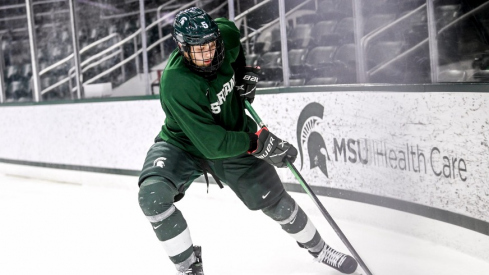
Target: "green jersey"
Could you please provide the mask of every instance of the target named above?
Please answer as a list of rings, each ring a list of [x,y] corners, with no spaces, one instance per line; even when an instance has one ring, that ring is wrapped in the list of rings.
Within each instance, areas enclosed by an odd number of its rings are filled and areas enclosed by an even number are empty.
[[[197,157],[207,159],[219,159],[237,156],[244,153],[249,149],[250,143],[248,132],[255,132],[257,127],[253,120],[245,114],[243,101],[234,89],[235,83],[235,74],[232,66],[237,60],[241,48],[239,31],[233,22],[222,18],[215,19],[221,33],[225,49],[225,59],[215,78],[207,79],[189,69],[184,63],[183,57],[176,49],[171,55],[160,81],[160,101],[166,116],[164,124],[160,133],[160,137],[167,142],[180,148]]]

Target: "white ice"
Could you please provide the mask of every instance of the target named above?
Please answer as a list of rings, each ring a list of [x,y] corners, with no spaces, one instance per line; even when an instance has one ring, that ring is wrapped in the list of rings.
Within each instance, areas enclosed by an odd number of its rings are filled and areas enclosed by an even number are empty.
[[[0,274],[10,275],[45,274],[74,275],[175,274],[174,267],[166,256],[149,223],[143,215],[137,201],[137,177],[121,176],[105,176],[96,184],[74,184],[81,175],[77,172],[69,182],[60,182],[0,174]],[[474,255],[478,247],[482,251],[489,246],[488,236],[448,224],[405,213],[371,205],[324,197],[319,197],[373,274],[380,275],[489,275],[489,264],[488,255]],[[282,275],[286,274],[317,275],[341,274],[326,266],[313,262],[311,256],[297,245],[279,226],[259,211],[248,211],[229,188],[221,190],[212,184],[208,195],[205,184],[194,182],[183,200],[176,205],[183,213],[189,225],[194,243],[202,246],[205,274],[211,275],[244,274]],[[306,194],[291,193],[313,221],[327,243],[344,252],[349,252]],[[119,183],[105,186],[103,181],[108,178]],[[359,266],[356,274],[365,274]]]

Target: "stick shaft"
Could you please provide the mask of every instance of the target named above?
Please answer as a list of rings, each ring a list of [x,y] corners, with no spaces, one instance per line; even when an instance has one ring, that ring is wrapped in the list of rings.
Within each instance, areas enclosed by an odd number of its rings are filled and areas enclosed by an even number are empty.
[[[359,255],[348,240],[334,220],[317,197],[311,188],[307,183],[302,176],[298,171],[293,164],[286,160],[286,164],[291,171],[299,182],[302,187],[314,202],[328,222],[333,229],[351,253],[354,258],[366,273],[368,275],[373,275],[370,271]],[[261,127],[266,127],[266,126],[248,101],[249,100],[245,100],[245,104],[246,108],[249,112],[257,124]]]
[[[257,124],[261,127],[266,127],[266,126],[258,115],[255,111],[251,105],[248,100],[245,100],[245,106],[246,108],[249,112]]]
[[[311,198],[319,209],[330,225],[345,245],[351,253],[358,263],[366,273],[368,275],[373,275],[368,268],[342,231],[317,197],[311,188],[306,182],[301,175],[297,170],[294,165],[287,160],[287,165],[301,185],[306,192]]]

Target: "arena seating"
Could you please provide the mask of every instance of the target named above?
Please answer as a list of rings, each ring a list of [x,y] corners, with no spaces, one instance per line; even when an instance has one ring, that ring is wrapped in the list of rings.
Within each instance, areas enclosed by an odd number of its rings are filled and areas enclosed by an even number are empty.
[[[308,49],[293,49],[288,52],[290,75],[291,79],[301,78],[305,77],[305,67],[306,57],[308,53]]]
[[[305,70],[303,70],[305,74],[302,76],[308,79],[316,77],[335,76],[333,70],[335,70],[336,66],[334,62],[334,58],[337,48],[338,47],[332,46],[319,46],[312,49],[307,56],[304,65]]]
[[[338,82],[337,78],[335,77],[322,77],[318,78],[314,78],[310,79],[307,83],[307,85],[326,85],[337,84]]]
[[[258,63],[261,68],[261,79],[268,80],[272,80],[277,81],[282,79],[282,69],[281,56],[281,52],[277,51],[272,52],[268,52],[264,54],[259,58]]]
[[[326,46],[337,45],[338,41],[333,37],[335,28],[338,21],[332,20],[327,21],[320,21],[316,23],[311,32],[311,42],[309,43],[309,47]]]
[[[267,88],[274,87],[278,86],[279,82],[277,81],[264,80],[260,80],[257,85],[257,88]]]
[[[438,81],[441,82],[465,82],[467,79],[467,72],[463,70],[457,70],[453,69],[451,70],[445,70],[440,72],[438,76]]]
[[[335,70],[337,71],[336,75],[338,78],[338,83],[356,83],[356,63],[355,44],[349,43],[351,44],[346,44],[339,46],[334,56],[334,61],[337,67]]]
[[[311,38],[311,33],[313,26],[313,24],[301,24],[297,25],[289,32],[288,37],[288,41],[287,41],[289,49],[298,49],[307,48],[310,42]]]
[[[356,60],[354,32],[354,18],[352,0],[318,0],[318,6],[309,5],[295,12],[297,16],[288,22],[287,39],[291,85],[307,85],[356,83]],[[368,82],[397,83],[425,83],[430,81],[429,52],[428,45],[421,47],[404,59],[385,67],[387,62],[426,39],[428,34],[426,9],[424,9],[398,26],[387,31],[370,43],[366,51],[368,69],[384,68],[370,78]],[[450,28],[438,36],[439,65],[444,68],[439,75],[439,81],[448,82],[471,81],[487,81],[487,68],[477,67],[470,68],[464,65],[489,49],[487,38],[489,34],[489,13],[484,11],[475,16]],[[0,9],[0,17],[14,19],[0,21],[1,47],[4,57],[4,75],[8,96],[17,100],[29,97],[32,73],[31,58],[25,19],[15,19],[25,17],[25,7],[10,9]],[[110,5],[111,9],[96,8],[91,1],[78,1],[79,8],[79,27],[77,36],[81,49],[110,34],[117,33],[121,39],[132,34],[139,28],[138,1],[125,2],[109,0],[103,3]],[[44,1],[35,5],[36,17],[37,56],[41,70],[68,56],[73,50],[71,30],[66,26],[69,21],[68,4],[63,1]],[[283,83],[282,74],[281,45],[280,30],[276,26],[262,32],[250,42],[251,52],[246,55],[248,65],[262,66],[261,86],[274,87]],[[387,25],[423,4],[426,0],[375,0],[363,5],[364,24],[363,29],[365,35]],[[437,29],[443,28],[464,14],[471,8],[463,0],[435,1],[435,15]],[[74,65],[71,61],[41,76],[41,87],[45,88],[63,79]],[[278,17],[278,10],[275,3],[271,13],[261,9],[251,16],[248,26],[252,31]],[[162,63],[176,45],[170,40],[163,45],[165,56],[161,56],[160,47],[156,47],[148,53],[150,66]],[[86,71],[83,76],[86,80],[122,61],[118,55]],[[48,100],[71,98],[66,84],[42,97]],[[119,41],[115,39],[101,44],[82,54],[82,61]],[[97,81],[109,81],[116,86],[124,82],[118,69]],[[127,62],[125,68],[128,79],[136,75],[137,63],[141,68],[141,60]],[[127,58],[136,52],[133,42],[123,45],[123,57]],[[166,0],[147,1],[146,10],[156,9]],[[147,35],[149,43],[158,40],[158,28],[153,28]],[[4,0],[1,6],[26,4],[24,0]],[[146,14],[147,25],[156,20],[156,12]],[[167,25],[161,29],[164,35],[170,33],[171,27]],[[219,1],[203,1],[211,7],[217,6]],[[137,38],[136,47],[141,48],[141,39]],[[250,3],[243,3],[242,7],[253,7]],[[227,15],[224,8],[219,14]]]

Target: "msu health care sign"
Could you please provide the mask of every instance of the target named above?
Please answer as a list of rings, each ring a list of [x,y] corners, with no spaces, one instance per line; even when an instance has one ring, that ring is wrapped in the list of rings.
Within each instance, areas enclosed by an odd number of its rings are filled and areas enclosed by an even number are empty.
[[[489,221],[489,114],[488,95],[481,93],[427,93],[373,92],[322,92],[313,93],[260,95],[253,105],[271,131],[297,146],[300,155],[294,163],[309,184],[361,192],[399,199],[442,209]],[[282,179],[287,182],[297,182],[290,172],[279,168]]]

